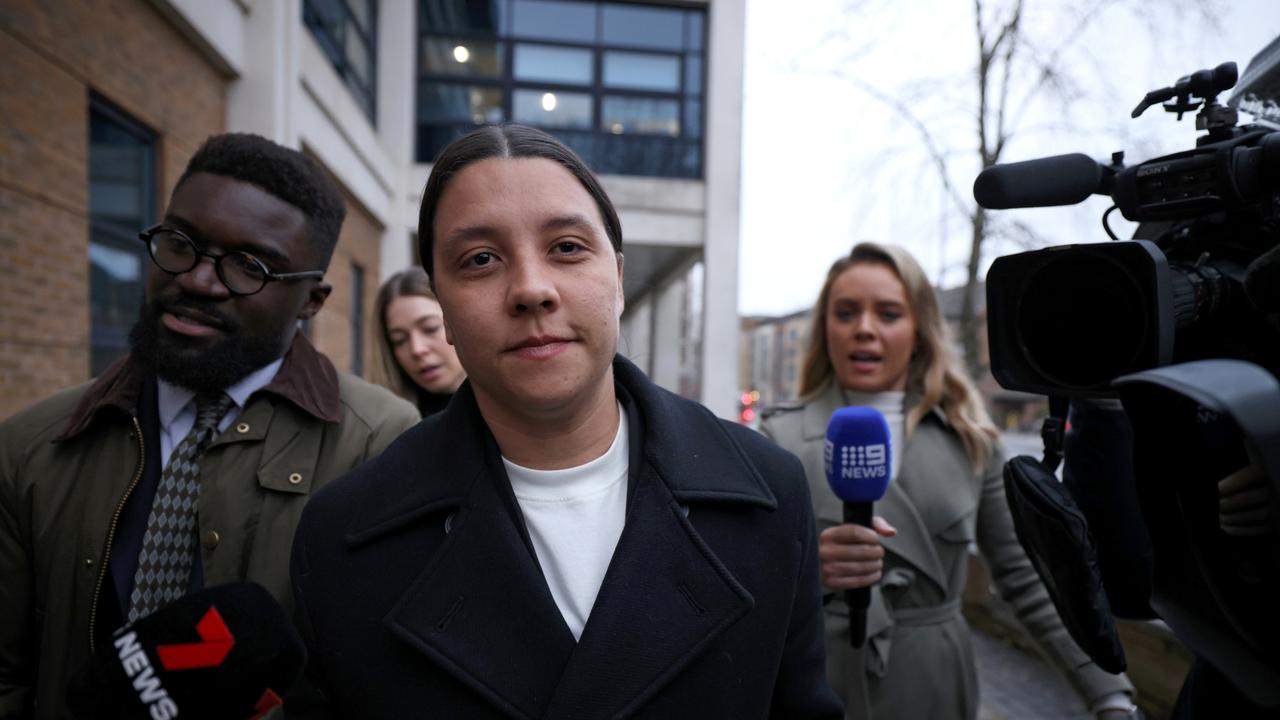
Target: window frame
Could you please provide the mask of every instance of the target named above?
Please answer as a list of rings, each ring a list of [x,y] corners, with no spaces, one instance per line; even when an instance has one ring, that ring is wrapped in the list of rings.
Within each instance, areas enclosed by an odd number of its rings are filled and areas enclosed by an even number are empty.
[[[351,356],[350,369],[353,375],[363,376],[364,369],[365,323],[364,318],[365,304],[364,300],[366,279],[364,266],[353,260],[350,264],[350,282],[352,302],[350,310],[351,338]]]
[[[158,134],[124,112],[105,98],[91,91],[88,96],[87,131],[88,148],[87,165],[88,185],[86,198],[87,202],[88,234],[86,249],[99,245],[115,251],[127,253],[138,258],[140,271],[139,283],[145,293],[146,278],[151,262],[144,246],[137,241],[137,232],[153,221],[157,214]],[[93,177],[92,136],[94,125],[99,117],[134,139],[144,148],[144,156],[141,162],[142,177],[137,190],[140,202],[139,215],[143,225],[137,228],[126,228],[95,214],[92,208]],[[89,319],[88,358],[90,374],[95,375],[109,366],[110,362],[95,368],[95,356],[103,350],[115,351],[118,357],[129,351],[126,327],[124,343],[107,342],[107,328],[95,324],[93,273],[89,271]],[[86,253],[85,261],[92,270],[92,262]],[[138,297],[139,306],[145,301],[144,297]]]
[[[303,23],[328,59],[339,77],[348,88],[357,104],[365,113],[371,125],[377,125],[378,43],[378,32],[379,4],[377,0],[330,0],[340,7],[343,16],[338,37],[331,35],[315,5],[318,0],[302,0]],[[346,39],[348,27],[354,29],[367,50],[369,67],[369,76],[367,84],[354,69],[349,57]],[[364,27],[351,7],[351,2],[365,2],[369,9],[369,27]]]
[[[620,137],[630,141],[687,149],[692,145],[697,147],[696,169],[691,173],[662,173],[658,177],[702,179],[705,175],[706,91],[708,63],[709,15],[705,7],[684,4],[630,3],[617,0],[573,0],[597,7],[595,37],[587,41],[561,41],[516,35],[511,27],[512,0],[500,0],[507,9],[498,13],[495,31],[483,31],[470,28],[436,31],[425,27],[424,0],[416,2],[417,21],[416,38],[415,95],[420,98],[428,86],[445,85],[499,89],[502,95],[502,117],[505,122],[513,122],[515,90],[534,90],[557,93],[588,93],[591,97],[591,129],[544,128],[563,139],[570,137],[608,143]],[[670,9],[682,12],[681,49],[662,49],[603,42],[604,7],[615,5]],[[518,80],[514,76],[515,48],[519,45],[589,50],[592,60],[592,82],[588,84]],[[475,40],[498,43],[502,71],[500,76],[460,75],[424,71],[422,58],[426,38],[445,38],[458,41]],[[603,101],[605,96],[675,101],[679,135],[639,133],[613,133],[603,126]],[[604,84],[604,55],[612,51],[671,58],[677,61],[677,89],[672,91],[616,87]],[[419,147],[423,128],[450,128],[459,133],[481,126],[475,123],[427,124],[419,120],[419,101],[415,100],[415,159],[428,164],[439,149]],[[698,91],[690,93],[689,87],[690,57],[701,59],[701,75]],[[691,14],[701,15],[701,36],[694,47]],[[689,134],[690,103],[698,103],[696,134]],[[605,173],[650,176],[635,172],[604,169]]]

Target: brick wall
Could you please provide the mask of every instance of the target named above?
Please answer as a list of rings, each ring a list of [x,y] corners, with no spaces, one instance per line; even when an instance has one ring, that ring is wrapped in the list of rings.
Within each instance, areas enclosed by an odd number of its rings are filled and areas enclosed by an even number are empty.
[[[352,264],[359,265],[363,270],[364,288],[362,305],[364,317],[363,376],[369,377],[373,361],[372,347],[375,337],[372,317],[373,307],[379,284],[379,270],[381,239],[384,227],[344,188],[347,211],[341,234],[325,279],[333,285],[333,290],[322,309],[313,321],[311,337],[317,348],[326,354],[339,370],[352,371],[352,319],[353,295]]]
[[[146,0],[5,0],[0,3],[0,165],[0,266],[9,273],[0,285],[0,419],[60,388],[89,379],[88,175],[88,109],[91,90],[157,134],[157,209],[161,210],[186,161],[206,136],[225,130],[227,81]]]

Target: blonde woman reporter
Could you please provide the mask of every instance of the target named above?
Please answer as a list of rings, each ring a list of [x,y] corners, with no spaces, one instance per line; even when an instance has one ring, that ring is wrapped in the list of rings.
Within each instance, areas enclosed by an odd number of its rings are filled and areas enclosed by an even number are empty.
[[[814,308],[809,346],[802,374],[799,403],[767,412],[762,431],[803,460],[819,527],[823,583],[830,598],[825,611],[829,680],[846,701],[847,718],[976,718],[979,696],[973,654],[960,600],[967,573],[969,546],[975,542],[990,566],[995,584],[1044,654],[1068,679],[1098,717],[1125,717],[1133,711],[1131,683],[1096,667],[1068,636],[1046,592],[1016,538],[1006,504],[1001,473],[1003,460],[997,434],[972,383],[945,341],[945,329],[934,293],[918,263],[903,247],[863,243],[832,265]],[[876,505],[875,531],[841,523],[842,505],[826,484],[821,450],[827,422],[837,408],[848,405],[874,406],[884,414],[891,428],[893,480],[883,500]],[[860,651],[849,647],[847,610],[841,590],[874,583],[867,625],[868,640]]]

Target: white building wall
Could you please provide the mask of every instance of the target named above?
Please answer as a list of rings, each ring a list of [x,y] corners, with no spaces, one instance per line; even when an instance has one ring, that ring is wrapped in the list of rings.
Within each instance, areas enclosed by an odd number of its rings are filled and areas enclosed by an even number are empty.
[[[228,96],[227,126],[230,130],[256,133],[282,144],[294,147],[290,118],[291,91],[297,71],[296,40],[296,26],[300,25],[301,6],[297,0],[256,0],[242,16],[242,30],[238,33],[243,39],[241,74],[231,85]]]
[[[414,155],[417,57],[417,28],[416,3],[411,0],[384,0],[380,3],[378,25],[378,134],[386,153],[392,162],[394,175],[389,202],[389,216],[382,246],[379,281],[413,265],[412,237],[416,229],[418,205],[416,195],[425,183],[415,185],[415,177],[412,172]]]

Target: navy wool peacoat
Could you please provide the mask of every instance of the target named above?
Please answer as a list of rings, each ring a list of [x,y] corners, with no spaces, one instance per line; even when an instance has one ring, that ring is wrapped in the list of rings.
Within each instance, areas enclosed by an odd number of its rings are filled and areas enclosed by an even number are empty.
[[[302,717],[629,718],[841,718],[843,709],[825,679],[822,612],[813,515],[803,469],[797,459],[751,431],[715,417],[704,408],[659,388],[621,356],[614,361],[615,383],[632,427],[626,523],[580,641],[575,642],[547,587],[497,451],[466,382],[446,409],[402,435],[382,455],[319,493],[307,506],[294,542],[292,571],[300,625],[309,653],[308,668],[286,704],[289,715]]]

